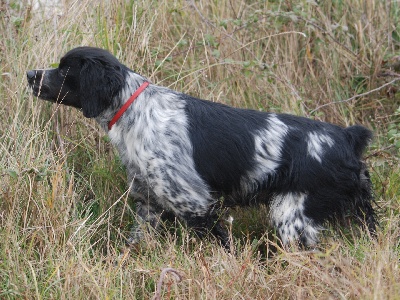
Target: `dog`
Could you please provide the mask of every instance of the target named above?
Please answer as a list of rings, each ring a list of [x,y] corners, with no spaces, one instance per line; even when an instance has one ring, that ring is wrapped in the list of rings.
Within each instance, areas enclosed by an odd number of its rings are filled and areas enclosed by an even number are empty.
[[[269,206],[269,220],[284,246],[294,243],[303,247],[315,247],[319,241],[319,233],[327,223],[335,224],[349,216],[366,225],[371,234],[375,234],[376,222],[370,177],[362,156],[372,137],[372,131],[359,125],[343,128],[332,124],[287,114],[278,114],[237,108],[197,98],[153,84],[121,63],[106,50],[90,47],[79,47],[71,50],[62,57],[57,68],[27,71],[27,80],[35,96],[45,100],[74,107],[82,111],[85,117],[95,119],[106,132],[117,149],[123,163],[126,167],[131,196],[136,200],[136,211],[139,221],[132,229],[126,243],[131,245],[139,242],[142,236],[142,223],[149,223],[156,228],[162,212],[168,212],[182,220],[200,236],[210,232],[227,248],[230,242],[226,227],[222,224],[219,212],[225,207],[265,204]]]

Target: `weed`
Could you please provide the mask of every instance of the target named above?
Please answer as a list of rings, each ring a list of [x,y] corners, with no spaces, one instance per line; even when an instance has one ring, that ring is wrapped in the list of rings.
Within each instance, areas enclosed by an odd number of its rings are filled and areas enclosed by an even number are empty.
[[[31,0],[0,1],[0,93],[3,103],[0,107],[0,283],[0,299],[87,299],[108,298],[145,299],[153,297],[162,270],[169,267],[183,275],[180,283],[170,274],[166,273],[160,293],[162,297],[173,299],[248,299],[283,298],[396,299],[400,293],[399,246],[400,185],[399,150],[400,133],[397,59],[400,49],[400,5],[397,1],[359,0],[318,1],[161,1],[107,0],[61,1],[55,6],[31,5]],[[118,266],[114,264],[130,226],[135,220],[128,194],[124,170],[109,141],[93,121],[84,119],[79,112],[37,100],[26,88],[25,71],[34,68],[55,66],[64,52],[80,44],[107,48],[128,66],[156,83],[199,97],[236,106],[268,111],[293,113],[342,125],[361,123],[375,130],[375,138],[366,156],[375,187],[380,228],[375,241],[356,231],[343,227],[339,233],[328,228],[319,248],[314,251],[298,251],[294,249],[281,249],[274,233],[268,226],[268,207],[232,211],[235,219],[232,230],[236,255],[228,254],[212,240],[199,240],[177,221],[168,221],[163,231],[146,233],[140,249],[121,260]]]

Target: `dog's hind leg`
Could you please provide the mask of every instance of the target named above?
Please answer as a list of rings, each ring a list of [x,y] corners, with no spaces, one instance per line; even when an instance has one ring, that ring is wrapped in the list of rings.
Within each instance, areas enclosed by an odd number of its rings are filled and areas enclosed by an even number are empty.
[[[271,224],[275,227],[283,245],[288,246],[294,242],[300,244],[300,246],[308,247],[312,247],[316,245],[318,241],[318,235],[320,227],[316,225],[314,221],[305,215],[305,204],[307,197],[306,193],[294,192],[289,192],[287,193],[274,195],[273,199],[270,206],[270,210]]]
[[[372,189],[372,185],[369,173],[364,163],[360,173],[361,187],[361,194],[356,204],[356,210],[357,208],[356,214],[359,220],[366,225],[372,237],[376,237],[376,215],[374,210],[372,206],[372,202],[374,201],[374,197]]]

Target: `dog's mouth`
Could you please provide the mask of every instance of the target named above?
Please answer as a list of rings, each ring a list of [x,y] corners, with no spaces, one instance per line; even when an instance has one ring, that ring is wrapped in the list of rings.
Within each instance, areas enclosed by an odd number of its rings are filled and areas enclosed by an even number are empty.
[[[29,87],[32,89],[33,95],[42,99],[52,101],[51,92],[50,86],[46,84],[44,79],[45,71],[39,71],[33,70],[27,72],[27,78]]]
[[[51,90],[49,86],[42,84],[40,86],[33,84],[30,83],[29,86],[32,90],[34,96],[39,98],[42,100],[48,101],[54,103],[62,103],[66,105],[70,105],[68,103],[64,103],[65,97],[67,96],[68,92],[63,95],[60,94],[62,93],[58,93],[57,97],[55,97],[51,94]]]
[[[32,90],[34,96],[41,98],[41,99],[56,102],[49,96],[50,88],[50,87],[43,84],[37,85],[33,83],[29,83],[29,85]]]

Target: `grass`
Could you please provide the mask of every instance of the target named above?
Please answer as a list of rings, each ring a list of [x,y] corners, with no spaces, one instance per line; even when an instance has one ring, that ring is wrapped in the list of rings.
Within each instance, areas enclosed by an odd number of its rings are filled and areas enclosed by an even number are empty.
[[[396,64],[400,54],[400,7],[398,2],[373,0],[297,1],[182,1],[109,0],[105,1],[64,1],[55,9],[30,6],[31,1],[0,1],[0,150],[0,299],[149,299],[153,297],[163,269],[173,267],[183,278],[179,281],[171,272],[165,275],[160,292],[163,299],[398,299],[400,294],[400,169],[399,164],[400,130],[398,81],[385,85],[399,76]],[[286,251],[280,248],[266,220],[267,208],[232,211],[236,219],[232,230],[237,255],[226,254],[214,241],[197,241],[180,224],[168,223],[165,231],[146,234],[144,243],[138,251],[123,258],[119,266],[113,265],[134,218],[126,192],[125,173],[111,144],[94,122],[83,118],[80,112],[39,101],[27,89],[25,74],[27,69],[53,66],[67,50],[80,45],[91,45],[108,49],[127,65],[157,83],[203,98],[236,106],[268,111],[293,113],[346,126],[355,123],[363,124],[374,130],[375,138],[366,155],[374,183],[380,225],[376,242],[355,228],[326,229],[318,252]]]

